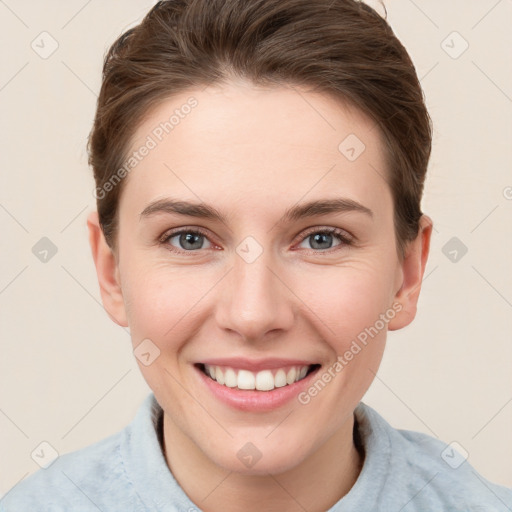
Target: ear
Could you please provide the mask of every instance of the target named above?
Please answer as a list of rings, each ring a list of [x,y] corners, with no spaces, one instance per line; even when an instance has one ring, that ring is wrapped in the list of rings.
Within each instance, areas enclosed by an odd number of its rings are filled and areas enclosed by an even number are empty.
[[[115,255],[107,243],[100,225],[99,220],[98,213],[95,211],[90,213],[87,220],[87,224],[89,233],[89,241],[96,269],[102,301],[105,309],[110,318],[119,325],[124,327],[128,327],[127,317],[122,292],[119,276],[119,270]]]
[[[398,330],[410,324],[416,315],[417,309],[417,305],[424,273],[429,253],[433,223],[430,217],[423,214],[419,221],[420,226],[417,238],[408,244],[405,253],[404,259],[399,265],[399,271],[402,276],[402,285],[396,293],[393,302],[401,304],[402,308],[388,324],[388,330]]]

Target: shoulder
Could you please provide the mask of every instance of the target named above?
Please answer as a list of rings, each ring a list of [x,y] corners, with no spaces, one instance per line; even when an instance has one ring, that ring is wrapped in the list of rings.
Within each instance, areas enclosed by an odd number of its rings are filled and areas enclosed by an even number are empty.
[[[127,434],[124,430],[109,437],[82,449],[59,456],[47,469],[41,469],[20,482],[4,496],[0,502],[0,512],[14,512],[30,510],[46,511],[83,510],[96,510],[101,509],[101,502],[106,490],[121,497],[126,491],[129,482],[124,471],[120,450],[123,436]]]
[[[491,482],[485,478],[470,464],[468,452],[457,442],[446,443],[427,434],[405,430],[396,430],[395,441],[397,446],[402,448],[404,456],[399,458],[404,461],[404,466],[417,474],[417,478],[413,479],[417,491],[424,490],[425,498],[430,503],[440,504],[449,503],[456,510],[464,511],[468,510],[492,512],[504,511],[512,509],[512,489]]]
[[[379,446],[381,451],[388,448],[387,479],[381,497],[381,502],[396,505],[396,497],[401,495],[404,507],[403,512],[419,510],[438,510],[486,512],[499,512],[512,510],[512,489],[492,483],[479,474],[469,462],[466,450],[456,442],[446,443],[427,434],[406,430],[395,429],[374,410],[368,406],[361,403],[356,410],[356,416],[362,423],[367,435],[370,449]]]

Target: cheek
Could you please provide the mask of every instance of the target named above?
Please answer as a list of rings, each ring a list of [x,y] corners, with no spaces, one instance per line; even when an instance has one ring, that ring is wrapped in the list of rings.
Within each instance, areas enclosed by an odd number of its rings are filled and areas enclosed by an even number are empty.
[[[323,325],[323,331],[332,348],[338,353],[345,351],[353,339],[372,326],[379,320],[380,316],[390,309],[391,303],[390,289],[392,276],[380,269],[378,265],[359,264],[316,275],[303,281],[303,296],[307,297],[304,302],[318,318],[317,325]],[[382,331],[381,321],[378,325]]]
[[[389,274],[383,273],[376,259],[372,264],[353,263],[330,273],[329,283],[324,275],[317,275],[317,279],[309,281],[309,289],[315,283],[315,293],[310,293],[308,305],[315,314],[308,317],[315,318],[315,328],[322,336],[331,353],[331,358],[321,373],[312,381],[311,386],[298,396],[299,402],[314,411],[315,424],[326,424],[330,432],[334,432],[345,419],[347,410],[353,410],[372,382],[382,359],[386,339],[387,323],[380,318],[389,308]],[[324,289],[329,291],[321,294]]]
[[[147,366],[141,358],[138,363],[142,375],[159,400],[165,401],[166,397],[180,397],[183,393],[182,387],[179,383],[184,381],[183,367],[180,363],[180,354],[192,335],[195,323],[195,314],[198,310],[197,304],[204,293],[191,283],[190,275],[184,275],[183,271],[175,272],[156,266],[151,269],[146,268],[143,272],[131,272],[129,282],[125,283],[124,297],[130,305],[127,311],[133,347],[137,358],[138,345],[144,346],[144,352],[150,352],[151,358],[158,354]],[[180,400],[174,400],[168,410],[174,410],[176,415],[183,414],[182,404]]]
[[[140,339],[148,338],[153,339],[160,345],[162,340],[171,340],[175,338],[171,333],[180,331],[182,320],[194,315],[194,307],[199,301],[201,297],[201,290],[194,285],[194,280],[189,274],[182,271],[172,272],[168,269],[156,268],[146,269],[142,272],[131,272],[127,269],[128,279],[123,284],[123,293],[127,310],[128,320],[132,334],[134,344]]]

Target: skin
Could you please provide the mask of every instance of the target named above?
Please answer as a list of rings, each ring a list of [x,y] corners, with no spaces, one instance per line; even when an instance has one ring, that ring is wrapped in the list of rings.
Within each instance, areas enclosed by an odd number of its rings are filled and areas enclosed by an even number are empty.
[[[114,252],[107,246],[94,211],[88,219],[91,246],[105,310],[118,325],[129,326],[134,348],[148,337],[161,353],[149,366],[137,363],[164,411],[164,437],[167,463],[177,481],[195,504],[204,511],[324,511],[342,498],[356,482],[363,460],[353,442],[353,411],[370,385],[381,361],[388,330],[402,329],[414,319],[429,248],[433,222],[424,214],[417,238],[409,244],[403,262],[397,255],[393,222],[393,203],[386,177],[381,136],[374,124],[360,112],[326,95],[284,86],[264,89],[238,80],[219,86],[191,90],[163,102],[143,119],[132,141],[132,151],[140,146],[153,129],[193,94],[199,104],[127,176],[119,206],[119,229]],[[366,327],[370,326],[394,304],[400,304],[402,309],[307,406],[295,400],[272,412],[238,412],[208,395],[192,364],[205,358],[230,356],[302,358],[322,364],[324,372]],[[285,210],[299,202],[344,196],[373,210],[373,217],[357,211],[335,213],[279,224]],[[140,213],[153,201],[167,197],[211,204],[226,216],[226,223],[162,213],[141,218]],[[192,249],[176,236],[165,243],[157,241],[169,228],[201,228],[207,232]],[[355,134],[367,147],[352,163],[337,148],[348,134]],[[264,252],[250,264],[235,251],[247,236],[253,236]],[[328,227],[341,228],[353,237],[353,245],[345,245],[333,234],[320,247],[311,236]],[[241,463],[236,453],[249,441],[262,453],[261,459],[250,468]]]

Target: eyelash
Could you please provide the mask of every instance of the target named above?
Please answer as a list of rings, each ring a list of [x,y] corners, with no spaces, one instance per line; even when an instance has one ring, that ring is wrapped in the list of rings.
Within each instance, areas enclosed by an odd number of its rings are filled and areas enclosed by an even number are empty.
[[[307,230],[300,241],[301,243],[313,234],[331,234],[337,236],[341,243],[338,245],[325,250],[317,249],[308,249],[314,253],[329,253],[341,248],[353,245],[353,239],[347,235],[345,231],[338,228],[312,228]],[[201,235],[208,239],[208,234],[202,230],[197,228],[184,229],[180,228],[179,230],[167,232],[159,238],[159,242],[172,252],[179,254],[200,252],[197,250],[180,250],[168,243],[171,238],[184,233],[188,234]]]

